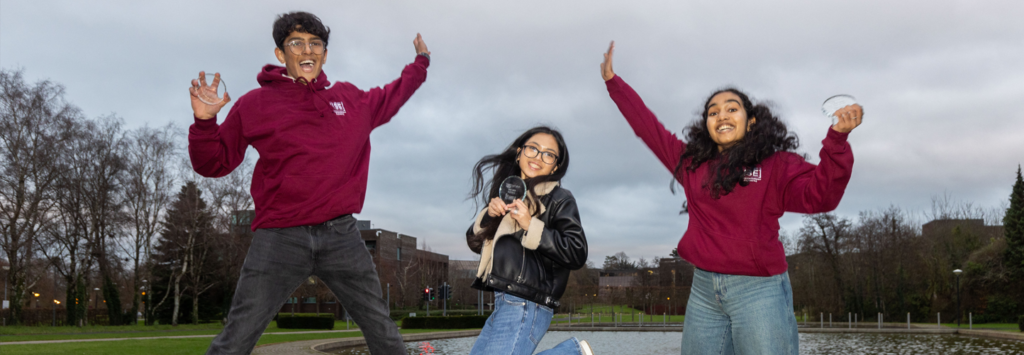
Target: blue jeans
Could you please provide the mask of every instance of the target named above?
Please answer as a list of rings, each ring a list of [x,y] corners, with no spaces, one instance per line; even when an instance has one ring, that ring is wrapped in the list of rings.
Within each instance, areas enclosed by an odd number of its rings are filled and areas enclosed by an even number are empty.
[[[406,349],[395,322],[389,318],[388,308],[382,294],[377,272],[351,214],[317,225],[283,228],[257,229],[242,267],[226,325],[207,350],[207,354],[249,354],[272,319],[279,311],[287,299],[309,276],[316,275],[326,284],[360,327],[372,354],[406,354]]]
[[[793,311],[792,291],[788,273],[767,277],[762,277],[722,274],[696,269],[687,306],[683,329],[681,355],[712,354],[739,354],[743,355],[760,354],[798,354],[799,344],[796,320]]]
[[[495,310],[489,317],[469,355],[532,355],[538,344],[546,333],[553,315],[552,310],[545,306],[503,292],[495,292]],[[579,340],[574,337],[559,344],[553,348],[542,352],[537,355],[545,355],[582,354],[579,344]]]

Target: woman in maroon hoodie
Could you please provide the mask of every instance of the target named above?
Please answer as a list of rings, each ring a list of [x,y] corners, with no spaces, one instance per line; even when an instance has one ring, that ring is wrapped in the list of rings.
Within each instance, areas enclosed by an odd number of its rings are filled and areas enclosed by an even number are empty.
[[[685,130],[686,143],[664,128],[634,90],[612,71],[613,41],[600,68],[610,95],[634,131],[683,187],[687,202],[689,225],[677,248],[680,256],[696,266],[682,336],[682,354],[798,354],[798,337],[790,284],[783,247],[778,239],[779,219],[784,212],[819,213],[830,211],[838,206],[851,175],[853,157],[846,136],[861,123],[863,111],[859,105],[846,106],[837,113],[838,122],[829,129],[820,152],[821,163],[815,167],[793,152],[798,146],[797,139],[766,105],[752,103],[744,93],[735,89],[718,90],[706,100],[702,117]]]

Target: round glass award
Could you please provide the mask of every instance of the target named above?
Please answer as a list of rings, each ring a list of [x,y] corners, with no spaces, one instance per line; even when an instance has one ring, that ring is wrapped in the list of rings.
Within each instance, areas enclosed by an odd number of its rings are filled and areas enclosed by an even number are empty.
[[[499,197],[505,204],[512,204],[515,199],[524,200],[525,196],[526,196],[527,186],[524,180],[517,176],[510,176],[502,181],[499,187]],[[513,214],[517,214],[517,210],[513,210]]]
[[[822,111],[824,115],[832,120],[832,124],[836,124],[838,120],[835,114],[836,112],[844,107],[857,104],[855,98],[849,95],[842,94],[840,95],[836,95],[826,99],[822,106]]]
[[[195,88],[196,94],[200,101],[210,105],[217,105],[223,102],[226,92],[226,83],[217,76],[213,74],[203,73],[199,78],[199,86]]]

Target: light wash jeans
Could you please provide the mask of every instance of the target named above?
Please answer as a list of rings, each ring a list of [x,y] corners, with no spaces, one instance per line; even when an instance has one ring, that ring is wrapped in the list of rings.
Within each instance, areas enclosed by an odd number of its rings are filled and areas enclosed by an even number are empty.
[[[792,291],[788,273],[767,277],[762,277],[722,274],[696,269],[687,306],[683,329],[681,355],[728,354],[750,355],[755,354],[798,354],[799,344],[796,319],[794,315]]]
[[[388,308],[383,298],[376,268],[351,214],[316,225],[283,228],[257,229],[241,270],[226,325],[207,350],[209,355],[232,354],[249,354],[272,319],[282,307],[289,295],[312,275],[318,276],[330,289],[359,326],[365,337],[371,354],[406,354],[406,349],[395,322],[389,318]]]
[[[553,315],[552,310],[545,306],[503,292],[495,292],[495,310],[489,317],[469,355],[532,355],[538,344],[546,333]],[[582,354],[578,339],[573,337],[548,350],[542,352],[537,355],[577,355]]]

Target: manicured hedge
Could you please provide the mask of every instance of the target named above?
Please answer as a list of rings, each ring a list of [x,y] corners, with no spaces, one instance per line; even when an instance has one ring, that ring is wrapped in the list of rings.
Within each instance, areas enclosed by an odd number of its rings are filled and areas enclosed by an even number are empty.
[[[334,315],[329,313],[318,316],[314,314],[296,314],[293,316],[290,314],[278,314],[276,323],[278,328],[285,329],[321,329],[332,330],[335,322]]]
[[[483,328],[488,316],[475,316],[432,317],[407,317],[402,320],[402,329],[458,329]]]

